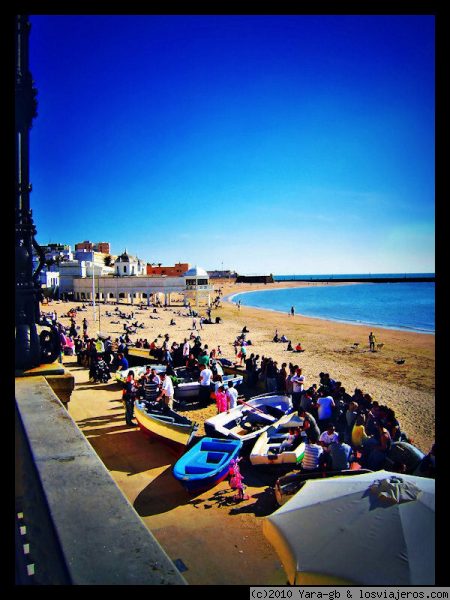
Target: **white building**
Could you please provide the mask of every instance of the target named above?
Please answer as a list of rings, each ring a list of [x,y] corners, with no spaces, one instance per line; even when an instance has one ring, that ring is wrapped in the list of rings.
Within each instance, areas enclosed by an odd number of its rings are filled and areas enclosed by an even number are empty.
[[[210,305],[213,288],[209,283],[209,278],[207,273],[204,269],[197,267],[190,269],[181,277],[136,275],[129,276],[129,267],[134,265],[136,271],[137,261],[128,261],[124,258],[117,264],[117,260],[114,267],[119,266],[119,271],[114,272],[114,276],[101,276],[95,279],[95,300],[100,301],[119,302],[143,304],[149,304],[154,302],[157,297],[162,303],[171,305],[171,294],[182,294],[185,304],[192,299],[197,306],[201,300]],[[76,277],[73,281],[73,290],[75,299],[82,301],[93,301],[92,280],[88,277]],[[127,266],[126,271],[120,270]]]
[[[114,264],[114,274],[120,277],[137,276],[146,276],[146,263],[138,258],[128,255],[128,254],[125,248],[125,252],[117,257]]]

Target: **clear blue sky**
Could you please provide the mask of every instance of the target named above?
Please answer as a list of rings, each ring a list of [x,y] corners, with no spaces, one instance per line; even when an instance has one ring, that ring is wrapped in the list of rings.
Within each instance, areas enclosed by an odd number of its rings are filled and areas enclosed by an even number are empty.
[[[38,92],[38,114],[31,131],[31,200],[38,242],[110,241],[113,254],[126,250],[148,261],[169,265],[182,260],[208,269],[227,268],[243,273],[306,274],[434,272],[435,217],[434,170],[434,16],[231,16],[31,15],[30,67]]]

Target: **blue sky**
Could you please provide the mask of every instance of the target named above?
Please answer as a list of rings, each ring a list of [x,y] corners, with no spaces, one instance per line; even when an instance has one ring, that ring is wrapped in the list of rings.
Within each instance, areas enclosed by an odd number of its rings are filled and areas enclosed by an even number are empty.
[[[150,262],[187,262],[207,268],[235,269],[241,274],[434,272],[435,217],[434,166],[434,17],[425,15],[374,16],[293,16],[31,15],[30,67],[38,92],[38,114],[31,131],[31,201],[38,242],[110,241],[113,254],[126,250]]]

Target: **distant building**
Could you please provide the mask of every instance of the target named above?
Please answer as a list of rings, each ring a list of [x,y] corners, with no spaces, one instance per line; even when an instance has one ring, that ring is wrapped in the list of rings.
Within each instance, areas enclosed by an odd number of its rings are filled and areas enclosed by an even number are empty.
[[[207,271],[210,278],[216,278],[227,279],[236,278],[237,275],[236,272],[229,270],[215,270],[211,271]]]
[[[273,275],[271,274],[269,275],[253,276],[249,276],[237,275],[235,283],[272,283],[274,282]]]
[[[73,260],[73,255],[70,245],[55,243],[50,243],[46,245],[40,245],[41,250],[43,251],[45,256],[45,260]]]
[[[120,261],[116,261],[115,266],[119,266],[119,276],[101,276],[95,279],[94,292],[92,288],[92,282],[88,276],[74,277],[73,282],[74,299],[82,301],[92,300],[95,293],[95,300],[112,302],[142,303],[153,304],[159,299],[162,303],[171,305],[171,294],[182,294],[186,305],[190,301],[198,305],[200,300],[210,305],[213,286],[209,284],[209,279],[206,271],[198,267],[189,270],[181,276],[175,277],[170,277],[166,275],[154,275],[128,276],[130,267],[136,266],[136,262],[125,252]],[[127,268],[126,273],[120,273],[123,267]]]
[[[146,275],[157,275],[178,276],[182,276],[185,272],[189,270],[190,266],[188,263],[177,263],[173,266],[162,266],[161,263],[156,265],[147,263],[146,268]]]
[[[110,254],[110,242],[103,242],[93,243],[89,241],[86,241],[75,244],[75,250],[82,250],[99,252],[103,254]]]
[[[146,267],[145,263],[138,258],[133,256],[129,255],[125,248],[125,252],[118,256],[114,263],[114,274],[121,277],[136,276],[141,276],[146,275]]]

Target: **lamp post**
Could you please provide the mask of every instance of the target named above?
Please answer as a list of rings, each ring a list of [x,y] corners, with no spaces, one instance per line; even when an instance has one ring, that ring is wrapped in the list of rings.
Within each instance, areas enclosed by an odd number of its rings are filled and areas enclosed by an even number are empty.
[[[32,121],[37,115],[37,91],[34,86],[29,68],[29,33],[31,28],[27,15],[17,15],[15,35],[15,364],[17,369],[26,370],[37,366],[43,362],[53,362],[59,354],[59,342],[55,331],[51,331],[47,348],[44,356],[36,326],[40,321],[39,301],[42,296],[39,280],[39,274],[45,264],[45,255],[35,239],[36,229],[33,222],[30,206],[30,193],[32,189],[29,179],[29,132],[32,126]],[[39,264],[33,271],[33,247],[39,257]]]

